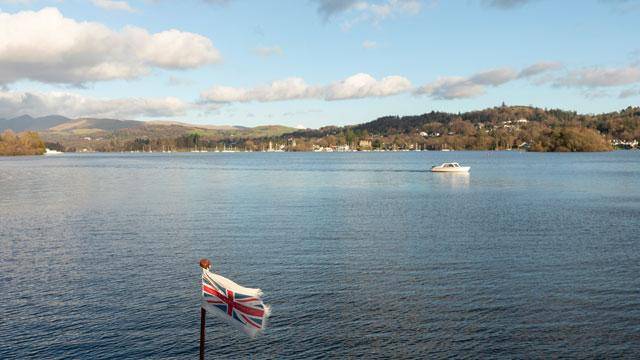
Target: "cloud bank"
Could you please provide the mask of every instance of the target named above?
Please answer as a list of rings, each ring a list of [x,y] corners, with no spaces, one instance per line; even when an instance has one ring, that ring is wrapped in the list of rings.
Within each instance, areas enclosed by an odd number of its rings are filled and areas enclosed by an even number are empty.
[[[0,91],[0,118],[9,118],[26,114],[34,116],[41,116],[53,114],[58,114],[73,118],[82,117],[128,118],[151,117],[165,117],[182,116],[186,114],[191,105],[179,99],[171,97],[161,98],[134,98],[112,99],[100,99],[67,92],[32,92]]]
[[[447,100],[471,98],[485,94],[487,87],[496,87],[517,80],[534,78],[538,80],[540,75],[563,69],[563,64],[556,62],[543,62],[530,65],[518,71],[508,67],[497,68],[479,72],[466,77],[458,76],[441,77],[428,84],[415,88],[407,78],[400,76],[388,76],[378,80],[366,73],[359,73],[339,81],[326,85],[310,85],[303,78],[293,77],[274,81],[268,84],[249,88],[221,86],[217,85],[201,93],[199,102],[220,104],[229,103],[268,102],[301,99],[320,99],[328,101],[391,96],[412,91],[414,95],[425,95],[437,100]]]
[[[415,89],[414,94],[419,95],[426,95],[432,98],[442,100],[447,100],[469,98],[480,96],[486,93],[486,86],[496,87],[515,80],[530,78],[548,72],[557,70],[563,67],[560,63],[552,62],[538,62],[519,71],[507,67],[492,69],[474,74],[468,77],[452,76],[454,77],[440,77],[435,81]]]
[[[243,88],[220,86],[214,86],[201,94],[201,101],[212,103],[253,102],[267,102],[300,99],[322,99],[328,101],[390,96],[409,91],[412,86],[409,80],[400,76],[389,76],[378,80],[368,74],[360,73],[328,85],[319,86],[307,84],[304,79],[295,77],[274,81],[268,84],[251,88]]]
[[[554,86],[559,87],[595,88],[600,87],[610,87],[633,84],[640,81],[640,67],[634,66],[626,66],[628,67],[613,68],[591,67],[571,71],[567,74],[557,79],[553,83]]]
[[[13,14],[0,12],[0,84],[6,84],[23,79],[28,79],[48,83],[80,84],[104,80],[136,78],[150,73],[153,68],[172,69],[186,69],[195,68],[221,61],[221,55],[209,39],[201,35],[173,29],[156,33],[149,33],[145,29],[129,26],[117,32],[99,23],[91,22],[79,22],[65,17],[55,8],[45,8],[39,11],[24,11]]]
[[[559,62],[539,62],[521,70],[518,76],[520,78],[525,78],[535,76],[547,72],[562,69],[563,65]]]

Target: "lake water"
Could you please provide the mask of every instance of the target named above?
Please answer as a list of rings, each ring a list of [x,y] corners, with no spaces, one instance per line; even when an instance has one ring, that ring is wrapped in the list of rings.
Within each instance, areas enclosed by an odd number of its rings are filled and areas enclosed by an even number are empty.
[[[272,310],[268,332],[254,340],[210,316],[207,325],[207,353],[210,358],[346,358],[421,358],[640,357],[640,151],[588,154],[548,154],[505,152],[146,154],[93,154],[52,157],[0,158],[0,358],[113,358],[195,358],[198,354],[200,257],[211,258],[214,270],[246,286],[261,287]],[[454,160],[473,167],[469,176],[427,172],[431,165]]]

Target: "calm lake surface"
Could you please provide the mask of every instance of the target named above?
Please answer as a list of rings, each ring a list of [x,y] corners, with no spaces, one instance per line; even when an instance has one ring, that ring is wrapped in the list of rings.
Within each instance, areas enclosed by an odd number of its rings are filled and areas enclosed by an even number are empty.
[[[148,358],[195,358],[198,354],[200,257],[210,257],[216,271],[246,286],[261,287],[273,309],[268,331],[255,341],[209,315],[207,326],[207,351],[209,358],[339,358],[363,356],[367,358],[437,358],[640,357],[640,151],[587,154],[545,154],[506,152],[145,154],[71,154],[55,157],[0,158],[0,358],[92,358],[99,359]],[[472,167],[470,176],[427,172],[431,165],[454,160]]]

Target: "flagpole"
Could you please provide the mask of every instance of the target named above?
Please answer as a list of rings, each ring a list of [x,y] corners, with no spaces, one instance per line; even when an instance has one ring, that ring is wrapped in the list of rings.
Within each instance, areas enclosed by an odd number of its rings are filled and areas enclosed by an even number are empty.
[[[206,322],[205,324],[206,318],[206,310],[201,306],[200,329],[199,360],[204,360],[205,348],[205,334]],[[204,258],[200,260],[199,264],[201,268],[208,270],[211,268],[211,264],[210,260]]]
[[[201,307],[200,331],[200,339],[199,354],[199,358],[200,360],[204,360],[204,355],[205,349],[204,345],[205,339],[205,327],[206,311],[205,309]]]

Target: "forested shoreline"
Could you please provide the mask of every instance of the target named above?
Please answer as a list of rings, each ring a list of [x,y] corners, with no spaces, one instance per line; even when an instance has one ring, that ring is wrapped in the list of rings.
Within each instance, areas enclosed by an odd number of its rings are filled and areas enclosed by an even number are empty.
[[[138,152],[237,151],[377,151],[446,150],[515,150],[541,152],[589,152],[636,148],[640,139],[640,107],[631,107],[605,114],[579,114],[573,111],[502,105],[497,107],[462,113],[431,112],[414,116],[386,116],[359,125],[335,126],[300,130],[272,125],[253,128],[214,126],[175,123],[167,125],[152,123],[106,119],[78,120],[52,128],[38,132],[48,149],[71,152]],[[5,136],[3,154],[37,154],[45,152],[35,133],[9,134]]]
[[[241,151],[340,151],[371,150],[389,151],[398,150],[517,150],[541,152],[591,152],[635,147],[640,136],[640,107],[631,107],[615,112],[593,115],[583,115],[568,111],[521,106],[503,106],[458,114],[439,112],[431,112],[416,116],[387,116],[362,124],[338,127],[330,126],[314,129],[299,130],[270,136],[245,137],[220,133],[213,134],[204,130],[191,130],[179,136],[169,137],[146,135],[139,131],[134,138],[126,138],[121,130],[93,144],[87,143],[83,148],[92,151],[212,151],[236,150]],[[70,151],[80,151],[79,147],[70,147]]]

